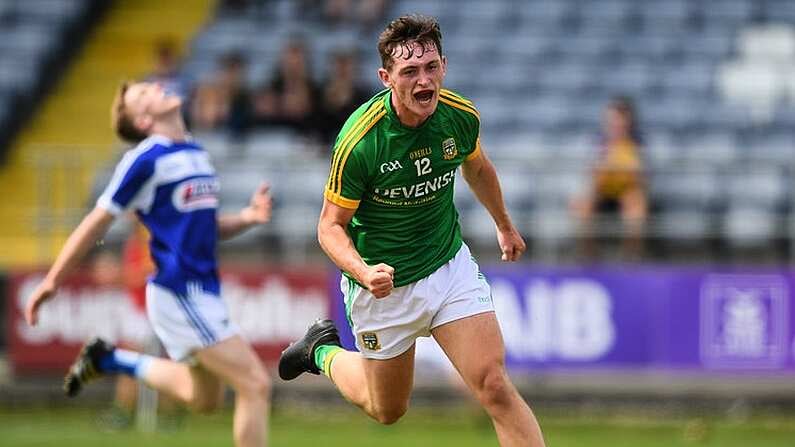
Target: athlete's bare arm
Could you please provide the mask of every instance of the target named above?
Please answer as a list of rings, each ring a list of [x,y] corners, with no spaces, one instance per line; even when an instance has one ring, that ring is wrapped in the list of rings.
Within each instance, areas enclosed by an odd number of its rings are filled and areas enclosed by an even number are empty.
[[[65,277],[76,267],[93,245],[102,238],[114,219],[114,215],[102,208],[96,207],[88,214],[71,234],[41,284],[39,284],[27,301],[25,312],[26,321],[31,325],[36,325],[38,316],[38,309],[44,302],[53,297],[63,282]]]
[[[499,181],[494,166],[481,149],[477,156],[464,162],[462,166],[462,173],[470,188],[492,217],[496,225],[498,242],[502,253],[502,261],[516,261],[526,249],[526,244],[512,222],[505,205]]]
[[[269,190],[269,185],[262,183],[255,191],[252,195],[249,205],[236,214],[223,215],[218,217],[218,234],[220,239],[225,240],[233,237],[239,234],[255,225],[267,223],[271,219],[272,203],[272,199]]]
[[[341,207],[324,198],[324,204],[322,208],[318,225],[318,240],[322,248],[333,262],[341,269],[350,274],[361,284],[365,286],[376,298],[383,298],[391,292],[393,285],[394,268],[383,263],[372,266],[366,264],[355,247],[346,229],[356,210]]]

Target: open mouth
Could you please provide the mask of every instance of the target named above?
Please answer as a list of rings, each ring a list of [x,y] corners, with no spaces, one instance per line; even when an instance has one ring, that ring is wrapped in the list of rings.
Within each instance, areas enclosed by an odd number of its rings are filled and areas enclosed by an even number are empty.
[[[422,90],[414,94],[415,100],[422,104],[429,104],[433,98],[434,94],[434,90]]]

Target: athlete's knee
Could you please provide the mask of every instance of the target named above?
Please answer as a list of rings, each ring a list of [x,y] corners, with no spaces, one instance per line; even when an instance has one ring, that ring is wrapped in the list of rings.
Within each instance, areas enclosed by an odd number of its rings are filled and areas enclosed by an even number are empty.
[[[264,373],[258,374],[254,377],[252,387],[252,391],[258,396],[267,400],[270,396],[272,387],[271,381],[268,375]]]
[[[479,401],[487,408],[492,408],[509,405],[514,392],[514,388],[508,377],[502,364],[498,363],[487,366],[480,374],[475,382],[474,390]]]
[[[371,416],[378,422],[385,425],[390,425],[395,423],[408,411],[408,402],[402,402],[385,405],[379,405],[374,408]]]
[[[236,391],[248,398],[253,398],[267,400],[270,398],[271,390],[271,381],[268,375],[263,371],[257,371],[249,374],[242,382]]]

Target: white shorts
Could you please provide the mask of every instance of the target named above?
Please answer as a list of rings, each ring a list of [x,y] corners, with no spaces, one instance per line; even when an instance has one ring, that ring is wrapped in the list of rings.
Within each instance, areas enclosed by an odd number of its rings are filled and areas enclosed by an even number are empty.
[[[494,311],[489,285],[480,271],[467,246],[464,243],[453,259],[428,276],[408,285],[396,288],[386,297],[378,299],[355,282],[343,276],[341,283],[348,319],[356,339],[356,346],[365,358],[376,359],[388,359],[396,357],[410,348],[417,337],[429,336],[431,330],[446,323],[481,313]]]
[[[180,297],[170,290],[154,283],[148,283],[146,291],[147,314],[155,333],[163,345],[170,358],[177,361],[189,361],[194,352],[213,345],[238,333],[237,328],[231,322],[226,304],[219,296],[207,293],[200,290],[187,297]]]

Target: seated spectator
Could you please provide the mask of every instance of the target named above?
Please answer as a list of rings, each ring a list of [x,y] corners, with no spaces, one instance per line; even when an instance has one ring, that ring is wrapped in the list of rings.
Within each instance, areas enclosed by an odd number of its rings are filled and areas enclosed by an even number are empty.
[[[641,254],[643,232],[648,211],[648,207],[641,152],[642,140],[637,125],[637,118],[631,101],[624,97],[617,97],[609,103],[606,110],[598,157],[592,172],[592,179],[586,195],[578,198],[572,202],[572,210],[582,223],[586,232],[585,239],[588,255],[592,253],[592,226],[594,219],[598,213],[618,212],[623,225],[623,236],[622,247],[625,255],[636,257]]]
[[[192,95],[191,91],[192,89],[191,80],[180,72],[178,51],[176,42],[171,37],[162,37],[155,43],[154,50],[154,67],[152,72],[143,79],[146,81],[160,83],[167,92],[179,96],[183,99],[183,114],[187,123],[190,125],[189,106]]]
[[[150,82],[155,82],[161,84],[166,91],[179,96],[187,100],[190,92],[190,81],[179,72],[179,58],[175,40],[165,37],[160,39],[156,42],[154,50],[155,62],[154,69],[144,80]]]
[[[352,19],[364,28],[370,28],[383,18],[385,10],[388,5],[388,0],[326,0],[324,6],[324,14],[327,20],[335,24],[348,22]]]
[[[354,51],[338,51],[333,54],[327,79],[323,84],[317,124],[321,141],[326,146],[331,146],[345,121],[358,107],[369,99],[371,92],[356,81],[359,69]]]
[[[370,29],[384,18],[384,14],[389,4],[389,0],[300,0],[297,5],[299,13],[321,19],[331,25],[346,25],[357,24],[366,29]]]
[[[250,0],[221,0],[218,4],[218,9],[220,13],[235,14],[243,14],[250,5]]]
[[[315,123],[317,88],[311,77],[308,65],[306,50],[304,43],[299,40],[291,40],[283,50],[279,64],[274,75],[270,81],[256,92],[253,98],[253,117],[255,124],[263,126],[284,126],[306,135],[316,134]]]
[[[191,124],[194,129],[206,130],[226,128],[235,134],[240,134],[248,127],[250,118],[249,103],[249,94],[245,85],[245,73],[246,61],[240,53],[232,52],[222,57],[220,61],[220,70],[208,81],[199,83],[194,94],[191,104]]]

